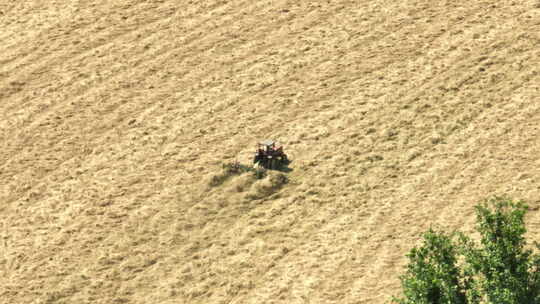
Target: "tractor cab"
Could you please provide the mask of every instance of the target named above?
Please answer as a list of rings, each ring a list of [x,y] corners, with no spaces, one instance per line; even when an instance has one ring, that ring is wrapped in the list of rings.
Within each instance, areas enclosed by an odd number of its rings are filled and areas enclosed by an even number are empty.
[[[272,140],[266,140],[259,143],[259,150],[261,150],[265,152],[266,153],[271,153],[276,150],[276,142]]]

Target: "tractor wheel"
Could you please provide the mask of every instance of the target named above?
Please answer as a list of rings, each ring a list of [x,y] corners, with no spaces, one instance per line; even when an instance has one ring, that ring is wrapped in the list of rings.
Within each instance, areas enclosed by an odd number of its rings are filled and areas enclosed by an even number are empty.
[[[278,157],[280,158],[277,158],[276,163],[276,169],[281,169],[283,165],[284,161],[282,157]]]

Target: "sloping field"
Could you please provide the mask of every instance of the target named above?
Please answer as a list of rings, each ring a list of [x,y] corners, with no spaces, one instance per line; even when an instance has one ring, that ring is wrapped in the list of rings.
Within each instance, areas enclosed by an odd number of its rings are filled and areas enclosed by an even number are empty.
[[[505,194],[527,201],[532,208],[527,220],[530,240],[540,239],[540,1],[450,1],[414,0],[326,1],[171,1],[86,1],[0,1],[0,303],[384,303],[400,291],[398,277],[403,272],[404,254],[419,241],[419,234],[432,225],[443,229],[471,231],[475,220],[472,205],[492,194]],[[232,177],[217,185],[208,182],[220,174],[222,164],[236,159],[249,164],[256,141],[266,138],[280,139],[292,161],[288,184],[276,184],[275,173],[260,181],[247,174]]]

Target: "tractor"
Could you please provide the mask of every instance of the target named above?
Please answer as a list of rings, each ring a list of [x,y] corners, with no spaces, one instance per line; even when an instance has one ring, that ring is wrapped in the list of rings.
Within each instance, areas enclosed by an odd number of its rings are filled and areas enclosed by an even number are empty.
[[[254,165],[259,165],[266,169],[277,169],[281,168],[289,163],[287,156],[283,151],[283,146],[279,145],[279,144],[272,140],[265,140],[257,144],[257,150],[254,157]]]

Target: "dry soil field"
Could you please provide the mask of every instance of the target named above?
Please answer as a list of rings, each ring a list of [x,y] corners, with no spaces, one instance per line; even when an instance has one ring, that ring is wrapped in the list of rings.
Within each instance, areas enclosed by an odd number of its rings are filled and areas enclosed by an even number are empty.
[[[424,0],[316,1],[216,1],[0,0],[0,303],[384,303],[400,291],[398,278],[406,261],[404,256],[429,226],[470,231],[474,224],[473,204],[493,194],[505,194],[527,201],[532,208],[527,219],[530,240],[540,240],[540,83],[540,4],[539,0],[455,1]],[[280,139],[293,160],[288,184],[275,184],[271,176],[256,181],[248,174],[232,177],[217,186],[208,184],[227,161],[250,162],[256,141],[266,138]]]

